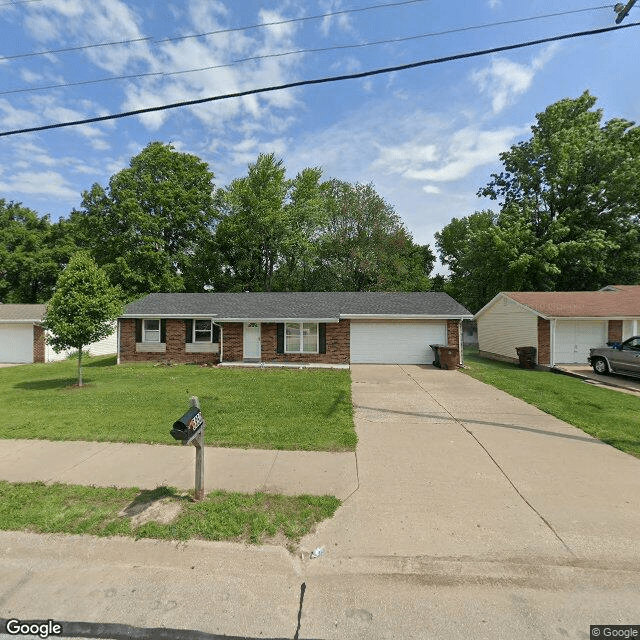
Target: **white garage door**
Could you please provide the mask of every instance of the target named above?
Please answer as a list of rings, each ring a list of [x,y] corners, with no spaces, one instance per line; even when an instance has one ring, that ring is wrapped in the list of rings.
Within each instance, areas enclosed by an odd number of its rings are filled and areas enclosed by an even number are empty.
[[[429,344],[447,344],[446,322],[416,323],[384,322],[377,323],[357,322],[352,321],[350,327],[351,363],[419,364],[432,364],[434,356]]]
[[[8,324],[4,325],[0,325],[0,362],[5,363],[29,363],[33,362],[33,325],[29,324]]]
[[[607,333],[607,321],[579,320],[557,320],[556,324],[555,339],[555,363],[586,363],[590,348],[605,346]]]

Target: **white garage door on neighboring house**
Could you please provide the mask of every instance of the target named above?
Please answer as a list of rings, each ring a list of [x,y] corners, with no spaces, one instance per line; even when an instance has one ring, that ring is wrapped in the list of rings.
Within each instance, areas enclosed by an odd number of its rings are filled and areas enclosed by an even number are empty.
[[[33,324],[2,324],[0,327],[0,363],[33,363]]]
[[[390,364],[432,364],[434,356],[429,344],[447,344],[446,322],[359,322],[352,320],[350,327],[350,347],[352,363]]]
[[[557,320],[555,334],[555,363],[559,364],[580,363],[586,363],[590,348],[606,346],[607,336],[607,322],[596,320]]]

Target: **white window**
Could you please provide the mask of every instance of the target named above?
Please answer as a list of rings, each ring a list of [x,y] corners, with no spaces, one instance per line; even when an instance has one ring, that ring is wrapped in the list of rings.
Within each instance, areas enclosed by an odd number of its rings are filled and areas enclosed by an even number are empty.
[[[160,319],[145,319],[143,322],[143,331],[142,340],[143,342],[160,343],[161,339],[160,323]]]
[[[319,334],[318,327],[318,323],[286,323],[285,328],[285,353],[318,353],[319,349],[318,344],[318,338]]]
[[[212,342],[212,324],[211,320],[196,319],[193,324],[193,342]]]

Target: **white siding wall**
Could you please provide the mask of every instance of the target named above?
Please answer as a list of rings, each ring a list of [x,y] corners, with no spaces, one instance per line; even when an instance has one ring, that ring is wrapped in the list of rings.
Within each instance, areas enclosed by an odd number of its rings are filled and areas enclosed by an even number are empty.
[[[478,331],[478,344],[479,350],[512,359],[517,359],[516,347],[529,346],[538,347],[537,316],[508,298],[501,297],[477,319]]]
[[[622,340],[625,340],[629,338],[640,334],[640,320],[637,319],[633,320],[623,320],[623,329]]]
[[[107,337],[86,347],[84,351],[89,353],[92,356],[115,354],[117,351],[116,322],[113,322],[113,333]],[[45,348],[45,361],[48,362],[58,361],[66,359],[73,350],[65,350],[57,354],[50,345],[46,343]]]

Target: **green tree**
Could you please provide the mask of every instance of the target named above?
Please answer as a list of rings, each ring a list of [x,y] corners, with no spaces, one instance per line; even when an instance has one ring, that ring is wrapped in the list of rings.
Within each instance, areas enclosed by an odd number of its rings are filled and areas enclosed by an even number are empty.
[[[578,98],[561,100],[537,115],[531,138],[516,145],[499,156],[505,168],[477,193],[499,202],[499,212],[483,211],[464,218],[454,218],[435,238],[441,261],[451,269],[445,288],[471,310],[477,310],[500,290],[594,290],[611,283],[632,284],[640,281],[640,182],[636,179],[640,172],[640,131],[630,121],[615,119],[601,125],[602,111],[593,109],[596,99],[587,92]]]
[[[71,235],[68,231],[65,221],[52,224],[47,216],[39,217],[37,213],[16,203],[8,203],[0,198],[0,302],[11,303],[37,303],[46,302],[52,294],[57,279],[75,249]]]
[[[372,185],[352,184],[338,180],[332,180],[326,185],[327,215],[326,225],[318,231],[316,264],[311,277],[311,290],[372,291],[413,291],[428,290],[430,285],[429,277],[435,258],[429,246],[417,246],[392,206],[377,193]]]
[[[261,154],[255,163],[249,165],[247,176],[235,180],[222,192],[223,212],[216,230],[216,243],[221,256],[226,280],[222,286],[229,290],[271,291],[275,289],[294,290],[300,285],[300,276],[313,256],[313,237],[323,213],[320,181],[321,171],[316,168],[306,168],[293,179],[287,179],[283,161],[272,154]]]
[[[640,278],[640,183],[637,178],[640,172],[640,132],[633,122],[616,118],[602,124],[602,110],[593,108],[597,99],[585,91],[578,99],[562,99],[537,115],[531,138],[514,146],[500,155],[505,170],[492,176],[492,181],[478,193],[499,201],[505,219],[498,222],[503,227],[516,221],[529,229],[533,238],[530,250],[533,254],[550,243],[556,248],[548,254],[553,257],[554,277],[551,286],[558,290],[594,290],[608,283],[637,282]]]
[[[435,234],[436,244],[443,264],[449,267],[450,275],[443,289],[472,311],[477,311],[498,292],[505,290],[511,291],[548,288],[543,284],[557,274],[552,262],[555,256],[555,247],[550,243],[540,247],[535,243],[530,227],[522,222],[517,216],[512,220],[508,218],[509,210],[500,215],[486,209],[460,219],[455,218],[440,232]]]
[[[80,246],[89,250],[96,261],[105,271],[112,282],[123,290],[128,300],[150,292],[202,291],[208,283],[207,273],[201,266],[208,256],[201,254],[201,247],[209,247],[217,215],[214,203],[213,174],[206,163],[194,155],[175,151],[172,145],[153,142],[130,161],[130,166],[111,177],[107,190],[97,184],[83,194],[82,209],[72,213],[71,219]]]
[[[66,349],[77,349],[78,365],[78,386],[83,386],[82,369],[82,352],[84,347],[111,334],[113,330],[112,323],[122,311],[121,292],[111,285],[105,273],[97,267],[90,255],[86,252],[77,252],[71,259],[68,265],[58,279],[56,290],[48,304],[42,326],[51,333],[47,339],[56,352]]]

